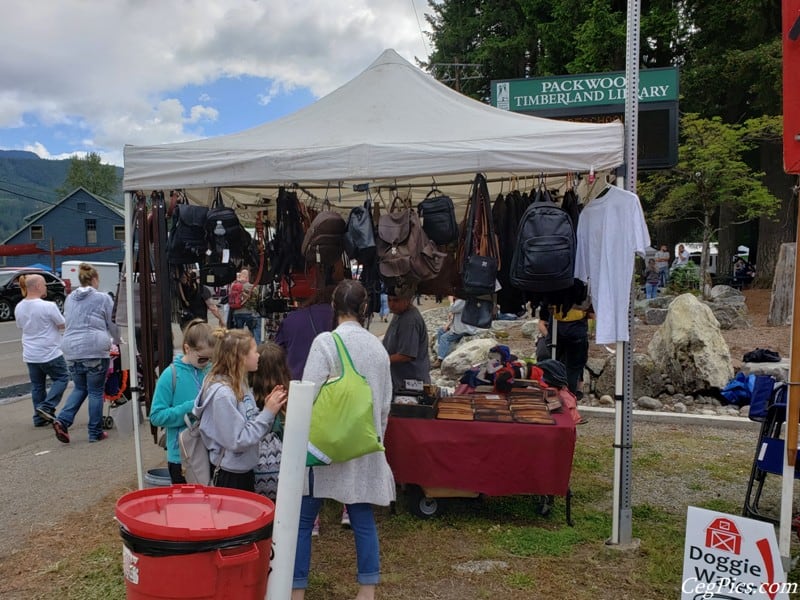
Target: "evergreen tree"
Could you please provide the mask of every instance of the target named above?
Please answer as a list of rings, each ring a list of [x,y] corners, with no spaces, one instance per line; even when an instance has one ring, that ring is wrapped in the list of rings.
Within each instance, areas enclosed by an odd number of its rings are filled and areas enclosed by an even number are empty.
[[[114,199],[119,190],[120,182],[117,176],[116,169],[113,165],[101,163],[101,157],[96,153],[89,153],[84,159],[77,156],[71,157],[69,171],[63,184],[57,191],[62,197],[72,192],[78,187],[82,187],[93,194],[108,199]]]

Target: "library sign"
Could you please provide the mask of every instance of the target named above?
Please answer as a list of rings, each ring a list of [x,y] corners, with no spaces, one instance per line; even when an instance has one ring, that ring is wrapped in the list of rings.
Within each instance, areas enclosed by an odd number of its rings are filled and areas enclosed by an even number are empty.
[[[544,117],[594,121],[605,121],[624,118],[624,106],[627,94],[627,81],[624,71],[547,77],[491,81],[491,104],[500,109]],[[639,106],[639,167],[644,168],[668,168],[677,163],[678,132],[678,104],[679,92],[677,68],[640,69],[638,90]]]

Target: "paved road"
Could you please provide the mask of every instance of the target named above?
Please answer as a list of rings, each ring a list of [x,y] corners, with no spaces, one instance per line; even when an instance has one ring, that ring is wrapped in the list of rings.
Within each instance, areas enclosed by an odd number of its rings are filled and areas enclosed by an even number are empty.
[[[0,554],[1,561],[23,544],[27,534],[61,521],[71,513],[96,503],[113,490],[126,485],[136,487],[136,461],[133,434],[125,434],[115,428],[110,431],[108,440],[98,443],[87,443],[87,408],[83,406],[71,431],[72,442],[68,445],[58,442],[51,428],[34,428],[32,424],[32,403],[28,395],[0,405],[0,470],[2,477],[0,488]],[[141,429],[142,449],[144,470],[165,465],[164,451],[153,443],[149,433],[149,427],[145,422]]]

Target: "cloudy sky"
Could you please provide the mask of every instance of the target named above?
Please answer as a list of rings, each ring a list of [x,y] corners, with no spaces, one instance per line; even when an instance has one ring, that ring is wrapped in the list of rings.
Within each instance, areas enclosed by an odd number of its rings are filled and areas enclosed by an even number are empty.
[[[43,158],[64,158],[76,153],[97,152],[105,161],[122,166],[122,149],[125,144],[158,144],[235,132],[286,115],[335,89],[366,68],[385,48],[393,48],[407,60],[426,59],[430,48],[420,29],[427,30],[425,0],[0,0],[0,149],[31,150]]]

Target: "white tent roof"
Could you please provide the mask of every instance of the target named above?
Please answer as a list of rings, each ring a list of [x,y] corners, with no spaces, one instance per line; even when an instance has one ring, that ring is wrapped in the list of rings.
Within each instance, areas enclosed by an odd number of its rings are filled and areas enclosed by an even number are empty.
[[[477,102],[445,86],[389,49],[356,78],[309,106],[283,118],[234,134],[188,142],[150,146],[126,146],[124,150],[124,190],[187,188],[193,200],[204,202],[211,198],[210,188],[223,187],[225,199],[245,205],[272,195],[264,189],[294,183],[324,192],[327,186],[352,190],[353,183],[371,182],[373,189],[379,185],[431,185],[433,177],[440,186],[447,180],[469,181],[476,171],[492,176],[529,176],[544,173],[586,172],[611,169],[623,163],[624,132],[622,123],[599,124],[561,121],[516,114]],[[352,201],[363,201],[363,193]]]

